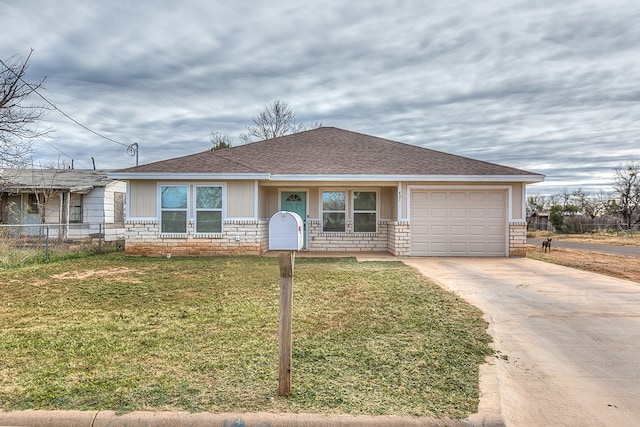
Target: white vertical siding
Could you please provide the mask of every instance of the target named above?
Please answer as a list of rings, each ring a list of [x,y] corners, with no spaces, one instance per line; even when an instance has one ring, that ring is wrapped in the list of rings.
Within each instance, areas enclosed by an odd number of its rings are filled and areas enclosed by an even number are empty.
[[[115,222],[115,193],[126,193],[126,182],[122,181],[115,181],[105,187],[103,202],[104,200],[104,222],[110,224]]]

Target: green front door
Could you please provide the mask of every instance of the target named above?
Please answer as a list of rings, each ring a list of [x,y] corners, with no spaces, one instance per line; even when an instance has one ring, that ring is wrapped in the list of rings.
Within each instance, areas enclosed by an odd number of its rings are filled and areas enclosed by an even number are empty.
[[[291,192],[290,191],[286,192],[281,192],[281,210],[284,211],[294,212],[298,214],[301,218],[303,222],[303,247],[306,248],[306,192],[295,191]]]

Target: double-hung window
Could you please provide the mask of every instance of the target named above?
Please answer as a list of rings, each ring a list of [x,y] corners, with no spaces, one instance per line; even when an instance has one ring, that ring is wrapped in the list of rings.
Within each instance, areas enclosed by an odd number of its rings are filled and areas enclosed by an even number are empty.
[[[377,199],[375,191],[353,191],[353,232],[376,232],[377,222]]]
[[[187,233],[188,204],[188,195],[189,187],[186,185],[162,185],[160,188],[161,210],[161,233]]]
[[[161,233],[187,234],[187,224],[192,221],[195,226],[195,233],[201,234],[222,233],[223,187],[219,185],[191,185],[182,184],[178,185],[160,185],[160,208]]]
[[[195,186],[195,197],[196,233],[221,233],[222,229],[222,187],[218,186]]]
[[[323,225],[323,232],[345,232],[346,214],[346,191],[324,191],[322,195]]]
[[[81,194],[70,194],[69,213],[69,223],[82,223],[82,205],[83,199]]]

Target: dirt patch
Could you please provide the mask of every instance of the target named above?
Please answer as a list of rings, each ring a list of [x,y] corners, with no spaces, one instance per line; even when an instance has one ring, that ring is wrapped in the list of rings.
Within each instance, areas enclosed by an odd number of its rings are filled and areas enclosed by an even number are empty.
[[[83,279],[95,276],[110,276],[134,273],[141,273],[137,270],[125,267],[114,267],[114,268],[98,270],[90,270],[67,272],[59,274],[54,275],[50,276],[55,279],[60,279],[64,280],[69,279],[76,280]]]
[[[615,277],[634,281],[640,283],[640,261],[638,258],[625,256],[592,252],[580,250],[561,248],[553,248],[551,253],[541,253],[539,248],[532,246],[527,253],[527,257],[566,266],[571,267]]]

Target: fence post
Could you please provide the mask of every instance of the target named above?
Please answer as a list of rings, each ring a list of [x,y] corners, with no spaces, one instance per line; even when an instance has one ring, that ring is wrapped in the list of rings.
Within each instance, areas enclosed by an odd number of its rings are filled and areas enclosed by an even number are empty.
[[[49,261],[49,225],[47,225],[46,228],[45,247],[45,260],[48,261]]]

